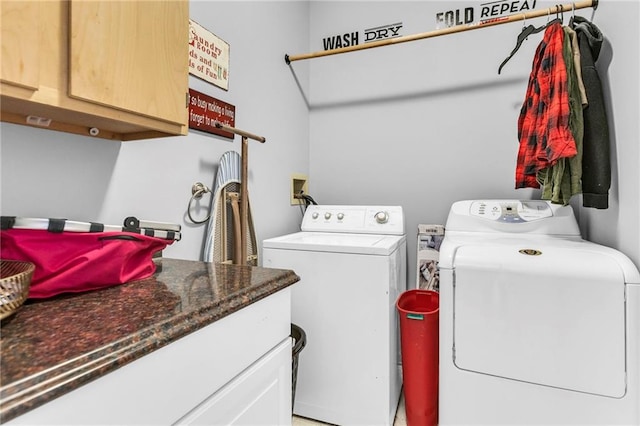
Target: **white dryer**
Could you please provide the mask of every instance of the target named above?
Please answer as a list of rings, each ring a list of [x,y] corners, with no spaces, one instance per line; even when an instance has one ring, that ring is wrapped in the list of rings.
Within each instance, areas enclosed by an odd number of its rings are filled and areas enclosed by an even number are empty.
[[[640,274],[628,257],[618,251],[583,240],[571,208],[538,201],[496,200],[454,202],[447,219],[445,237],[440,250],[440,335],[439,408],[440,424],[640,424]]]
[[[292,287],[292,321],[306,332],[307,343],[299,355],[294,411],[298,415],[333,424],[346,425],[392,425],[400,397],[401,379],[399,348],[399,327],[395,303],[400,294],[406,290],[406,240],[403,209],[399,206],[314,206],[306,210],[300,232],[269,239],[263,241],[263,267],[293,269],[302,279]]]

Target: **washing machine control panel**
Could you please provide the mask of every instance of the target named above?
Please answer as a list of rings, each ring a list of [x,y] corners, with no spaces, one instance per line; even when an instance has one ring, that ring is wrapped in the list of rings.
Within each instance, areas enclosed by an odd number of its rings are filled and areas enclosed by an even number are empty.
[[[358,233],[400,235],[405,234],[404,214],[401,206],[348,206],[326,205],[311,205],[307,209],[303,218],[301,229],[303,231],[330,232]]]
[[[553,213],[549,204],[543,201],[521,201],[475,201],[471,203],[470,210],[470,215],[496,221],[507,223],[517,223],[528,222],[552,217]]]

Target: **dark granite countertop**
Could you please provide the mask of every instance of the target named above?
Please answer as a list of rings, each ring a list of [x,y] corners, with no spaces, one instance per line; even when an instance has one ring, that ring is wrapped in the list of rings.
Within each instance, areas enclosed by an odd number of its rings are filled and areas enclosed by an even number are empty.
[[[0,422],[5,422],[83,385],[211,323],[297,282],[299,278],[293,271],[170,259],[165,258],[159,271],[151,278],[96,291],[73,295],[66,295],[40,301],[28,301],[12,316],[3,320],[0,330]]]

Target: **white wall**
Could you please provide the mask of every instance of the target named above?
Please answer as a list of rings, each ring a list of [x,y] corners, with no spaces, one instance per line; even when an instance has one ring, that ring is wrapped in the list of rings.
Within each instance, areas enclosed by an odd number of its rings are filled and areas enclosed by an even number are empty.
[[[185,212],[193,183],[200,181],[212,188],[220,156],[227,150],[241,151],[240,136],[232,142],[228,139],[193,131],[187,136],[121,143],[1,123],[1,214],[28,217],[62,217],[74,220],[121,224],[125,217],[133,215],[143,219],[182,224],[183,239],[168,248],[164,256],[195,260],[200,259],[205,225],[191,225]],[[236,106],[236,127],[266,137],[266,144],[249,141],[249,194],[258,240],[297,230],[301,217],[300,208],[290,206],[289,195],[290,174],[296,173],[308,174],[308,112],[298,85],[306,88],[309,82],[303,70],[295,81],[283,59],[286,50],[305,50],[308,45],[308,4],[304,2],[239,2],[191,1],[190,17],[230,44],[230,80],[228,92],[190,76],[191,88]],[[206,196],[192,214],[202,218],[210,198]]]
[[[543,33],[531,36],[498,75],[498,66],[513,48],[523,24],[519,22],[406,43],[310,60],[310,167],[312,194],[318,202],[329,204],[398,204],[404,206],[409,240],[409,285],[415,284],[415,259],[417,223],[445,224],[450,203],[462,199],[497,198],[539,198],[539,190],[514,190],[514,174],[518,148],[517,120],[524,96],[535,50]],[[640,183],[638,171],[639,99],[638,82],[639,68],[638,1],[605,1],[596,12],[593,20],[607,38],[599,63],[610,113],[612,143],[613,183],[608,211],[582,210],[580,196],[575,201],[585,237],[621,249],[640,266],[638,187]],[[480,1],[428,1],[322,2],[311,3],[310,51],[323,50],[322,38],[398,22],[403,22],[402,36],[435,30],[435,13],[472,6],[479,10]],[[594,10],[589,8],[575,12],[590,19]],[[556,3],[537,1],[536,9],[551,7]],[[544,24],[548,18],[542,17],[527,23]],[[569,21],[570,13],[565,13],[565,24]],[[300,61],[291,65],[297,71]]]
[[[190,87],[237,106],[237,127],[267,137],[266,144],[249,141],[249,192],[259,240],[298,230],[300,210],[289,205],[289,178],[292,173],[310,174],[309,192],[321,204],[399,204],[405,207],[409,248],[409,281],[415,281],[415,236],[418,223],[444,223],[451,202],[467,198],[538,198],[538,191],[513,189],[517,148],[516,121],[524,95],[533,55],[542,34],[532,36],[498,76],[497,67],[512,49],[522,24],[516,23],[363,51],[285,64],[283,56],[323,50],[321,38],[402,21],[404,35],[433,30],[436,12],[480,5],[480,1],[253,1],[191,1],[191,18],[231,44],[230,88],[227,92],[192,77]],[[119,143],[1,123],[1,183],[0,210],[3,215],[58,217],[118,224],[127,215],[183,225],[184,239],[169,248],[164,256],[191,259],[199,259],[205,227],[190,225],[185,214],[192,184],[198,180],[212,187],[219,157],[227,150],[240,150],[240,142],[194,132],[185,137]],[[622,250],[640,266],[640,156],[639,35],[640,7],[637,1],[603,0],[593,19],[607,38],[599,64],[608,104],[612,143],[613,184],[609,210],[580,209],[580,199],[575,200],[584,237]],[[538,0],[536,8],[551,7],[554,3]],[[590,19],[593,9],[583,9],[576,12]],[[534,23],[542,25],[547,18],[537,18]]]
[[[610,208],[606,210],[582,209],[581,217],[583,233],[586,238],[614,247],[624,252],[634,260],[636,265],[640,265],[640,80],[640,31],[635,23],[640,19],[640,1],[606,1],[597,10],[594,22],[598,25],[606,38],[598,65],[599,72],[607,102],[609,125],[611,137],[612,173],[612,188],[609,199]]]

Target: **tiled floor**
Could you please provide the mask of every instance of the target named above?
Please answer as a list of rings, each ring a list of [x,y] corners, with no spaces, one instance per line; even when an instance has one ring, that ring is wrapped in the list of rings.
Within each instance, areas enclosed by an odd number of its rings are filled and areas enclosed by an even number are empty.
[[[406,426],[407,424],[405,412],[405,408],[404,395],[402,395],[399,404],[394,423],[394,426]],[[326,425],[326,423],[319,422],[314,420],[296,416],[293,416],[292,423],[293,426],[317,426]]]

